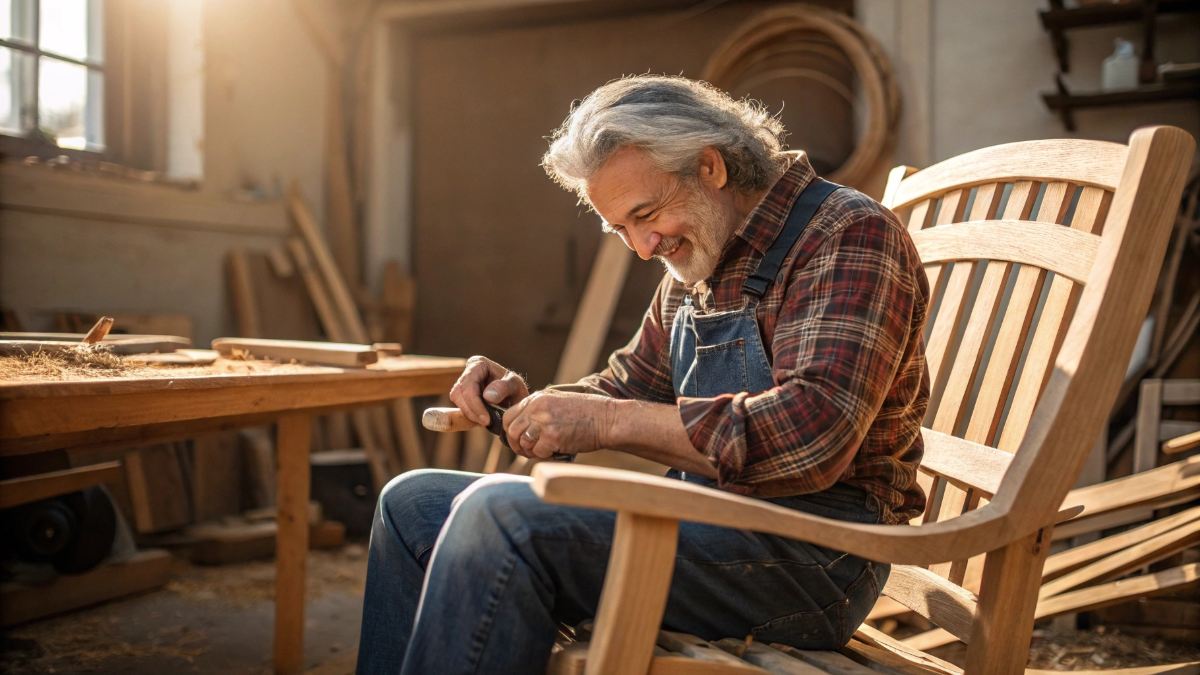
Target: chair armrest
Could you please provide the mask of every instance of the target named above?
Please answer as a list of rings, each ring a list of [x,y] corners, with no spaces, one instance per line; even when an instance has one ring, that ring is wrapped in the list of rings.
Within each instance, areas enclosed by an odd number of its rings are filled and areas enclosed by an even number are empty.
[[[1000,547],[1037,529],[1037,524],[1012,524],[1006,514],[989,504],[948,521],[912,526],[859,524],[811,515],[763,501],[681,481],[629,471],[586,466],[540,463],[533,469],[533,489],[545,502],[639,514],[671,520],[683,520],[768,533],[810,542],[878,561],[920,565],[966,558]]]

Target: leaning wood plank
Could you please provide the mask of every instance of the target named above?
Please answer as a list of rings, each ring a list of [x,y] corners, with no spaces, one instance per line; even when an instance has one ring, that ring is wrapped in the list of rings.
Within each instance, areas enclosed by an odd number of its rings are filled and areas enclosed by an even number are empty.
[[[1190,523],[1200,522],[1200,505],[1175,514],[1159,519],[1140,527],[1109,536],[1053,554],[1048,558],[1042,572],[1044,580],[1051,579],[1079,568],[1107,555],[1126,549]]]
[[[1083,517],[1094,517],[1100,514],[1116,510],[1122,510],[1147,504],[1167,495],[1200,492],[1200,455],[1185,459],[1125,477],[1108,481],[1097,485],[1080,488],[1071,491],[1064,501],[1064,506],[1084,506]]]
[[[1036,618],[1045,618],[1064,613],[1095,609],[1119,603],[1135,598],[1162,594],[1200,582],[1200,563],[1192,563],[1157,572],[1090,587],[1065,593],[1040,601],[1037,606]]]
[[[1138,402],[1133,464],[1133,473],[1141,473],[1156,466],[1158,453],[1158,429],[1162,405],[1162,379],[1150,379],[1142,380]]]
[[[894,565],[884,590],[886,595],[913,610],[966,641],[969,637],[978,601],[974,594],[947,580],[933,571],[910,565]]]
[[[378,354],[370,345],[326,342],[240,338],[217,338],[212,341],[212,348],[224,356],[232,356],[235,350],[245,352],[252,356],[280,361],[297,361],[325,365],[349,367],[359,367],[374,363],[378,360]]]
[[[605,238],[595,260],[562,354],[555,377],[555,383],[566,383],[573,382],[593,372],[608,332],[611,319],[622,290],[632,255],[617,238]]]
[[[310,483],[310,446],[311,420],[309,415],[302,413],[289,413],[280,417],[277,423],[277,532],[275,602],[274,665],[277,673],[300,673],[303,667],[305,588],[309,527],[308,518]]]
[[[601,595],[586,673],[590,675],[645,672],[649,667],[671,580],[678,537],[678,521],[643,516],[626,512],[618,512],[613,544],[605,577],[606,582]]]
[[[1161,449],[1164,454],[1175,454],[1184,452],[1200,446],[1200,430],[1170,439],[1163,443]]]
[[[239,334],[247,337],[256,338],[262,336],[261,313],[254,290],[248,257],[244,249],[232,249],[227,253],[226,264],[227,279],[229,286],[231,303],[233,308]]]
[[[331,297],[342,323],[346,327],[349,339],[364,343],[369,342],[366,330],[345,280],[320,236],[316,223],[299,190],[298,183],[294,182],[290,188],[288,200],[293,222],[300,233],[310,253]]]
[[[400,449],[401,456],[404,464],[403,470],[409,470],[421,468],[427,466],[419,433],[416,427],[414,410],[410,398],[397,398],[392,403],[393,421],[397,445]]]
[[[99,464],[10,479],[0,480],[0,509],[3,509],[81,490],[85,488],[104,483],[123,481],[123,472],[119,462],[107,462]]]
[[[48,585],[28,585],[6,582],[0,585],[0,624],[5,627],[64,612],[74,610],[113,599],[157,588],[165,585],[170,575],[172,556],[164,550],[152,549],[137,552],[127,561],[105,564],[81,575],[61,575]]]
[[[1200,521],[1192,521],[1105,557],[1053,580],[1044,583],[1039,592],[1039,598],[1044,599],[1093,582],[1109,579],[1113,577],[1163,559],[1200,541]]]

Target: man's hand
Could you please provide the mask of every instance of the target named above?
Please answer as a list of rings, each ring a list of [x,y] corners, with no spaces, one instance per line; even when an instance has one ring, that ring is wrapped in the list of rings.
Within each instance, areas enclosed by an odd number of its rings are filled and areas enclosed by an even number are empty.
[[[449,398],[467,417],[482,426],[487,426],[491,421],[484,401],[497,405],[512,406],[529,396],[528,386],[520,376],[485,357],[476,355],[469,358],[463,372],[449,392]]]
[[[510,446],[516,453],[525,457],[547,459],[555,453],[574,454],[591,451],[606,447],[615,421],[615,401],[609,397],[552,390],[543,390],[528,396],[508,410],[503,421]]]

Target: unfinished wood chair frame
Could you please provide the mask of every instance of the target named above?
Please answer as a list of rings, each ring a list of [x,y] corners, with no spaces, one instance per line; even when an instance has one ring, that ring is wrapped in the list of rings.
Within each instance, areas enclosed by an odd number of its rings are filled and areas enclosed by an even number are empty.
[[[972,152],[916,173],[904,167],[894,170],[883,202],[908,216],[909,230],[958,222],[968,213],[972,220],[996,221],[1001,199],[996,183],[1014,184],[999,220],[1027,219],[1040,202],[1035,220],[1061,224],[1071,205],[1069,186],[1077,186],[1088,211],[1069,225],[1098,239],[1087,274],[1049,259],[1052,282],[1044,269],[1022,265],[1012,284],[1034,288],[1050,283],[1044,317],[1054,329],[1028,335],[1034,308],[1010,304],[1001,317],[997,348],[1009,349],[1005,329],[1030,341],[1024,370],[1018,374],[1014,365],[995,375],[1003,391],[986,393],[1012,410],[1002,426],[997,411],[971,411],[964,401],[946,399],[931,408],[934,434],[926,433],[931,455],[939,455],[942,476],[955,472],[964,488],[954,511],[930,510],[921,525],[905,527],[848,523],[794,511],[765,502],[666,478],[593,467],[541,464],[534,470],[534,491],[548,502],[617,511],[618,527],[586,667],[586,673],[647,672],[655,642],[646,632],[656,630],[663,616],[660,600],[669,584],[670,562],[658,554],[641,560],[633,543],[675,536],[679,519],[787,536],[893,564],[893,574],[920,587],[907,597],[939,625],[950,624],[968,643],[966,673],[1011,673],[1024,669],[1041,579],[1029,570],[1042,569],[1061,504],[1094,442],[1120,386],[1123,369],[1111,367],[1131,351],[1150,297],[1195,143],[1188,134],[1172,127],[1136,130],[1128,145],[1075,140],[1018,143]],[[970,393],[956,378],[979,375],[977,363],[962,364],[953,338],[966,332],[972,320],[957,305],[963,296],[947,296],[937,311],[953,318],[949,328],[937,318],[932,329],[944,343],[931,343],[931,372],[943,387]],[[932,571],[898,567],[966,561],[978,555],[984,560],[978,594],[950,593],[959,584]],[[930,267],[930,287],[967,290],[975,258],[968,238],[957,253],[938,253],[955,259],[947,282],[938,263]],[[1013,454],[1002,476],[985,470],[988,481],[974,481],[972,461],[986,468],[997,457],[969,451],[972,445],[991,445]],[[917,600],[939,594],[953,600],[935,603]],[[1087,280],[1082,289],[1071,282],[1069,271]],[[977,361],[976,347],[968,345],[965,359]],[[975,438],[963,434],[963,426],[983,431]],[[963,459],[962,469],[954,469],[956,450]]]

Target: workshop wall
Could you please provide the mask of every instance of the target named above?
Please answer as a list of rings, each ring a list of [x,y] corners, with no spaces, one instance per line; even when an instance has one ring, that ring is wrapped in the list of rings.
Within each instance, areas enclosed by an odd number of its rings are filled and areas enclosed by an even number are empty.
[[[527,375],[532,386],[545,386],[552,377],[601,236],[598,218],[547,179],[538,164],[547,144],[544,138],[565,118],[570,101],[623,74],[650,72],[699,76],[713,49],[743,20],[770,3],[747,2],[709,7],[702,11],[647,12],[611,18],[555,21],[493,29],[446,30],[413,36],[411,62],[414,120],[413,259],[418,291],[417,350],[456,355],[483,353]],[[605,352],[630,339],[664,270],[656,262],[634,261],[614,320]]]
[[[31,329],[43,329],[49,316],[33,310],[71,310],[87,312],[158,312],[191,314],[198,344],[233,330],[224,279],[224,252],[233,247],[267,248],[280,240],[270,232],[286,233],[281,205],[278,218],[259,224],[222,226],[123,221],[106,210],[103,194],[69,217],[13,209],[12,186],[0,186],[0,305],[19,311]],[[323,142],[326,66],[289,0],[204,0],[204,46],[205,56],[203,177],[198,191],[212,200],[228,205],[232,192],[250,191],[270,200],[293,178],[298,179],[316,214],[323,212]],[[140,184],[145,201],[156,203],[166,218],[189,219],[187,200],[172,208],[176,188]],[[48,170],[30,166],[27,177],[36,184]],[[114,182],[113,193],[130,187],[114,178]]]

